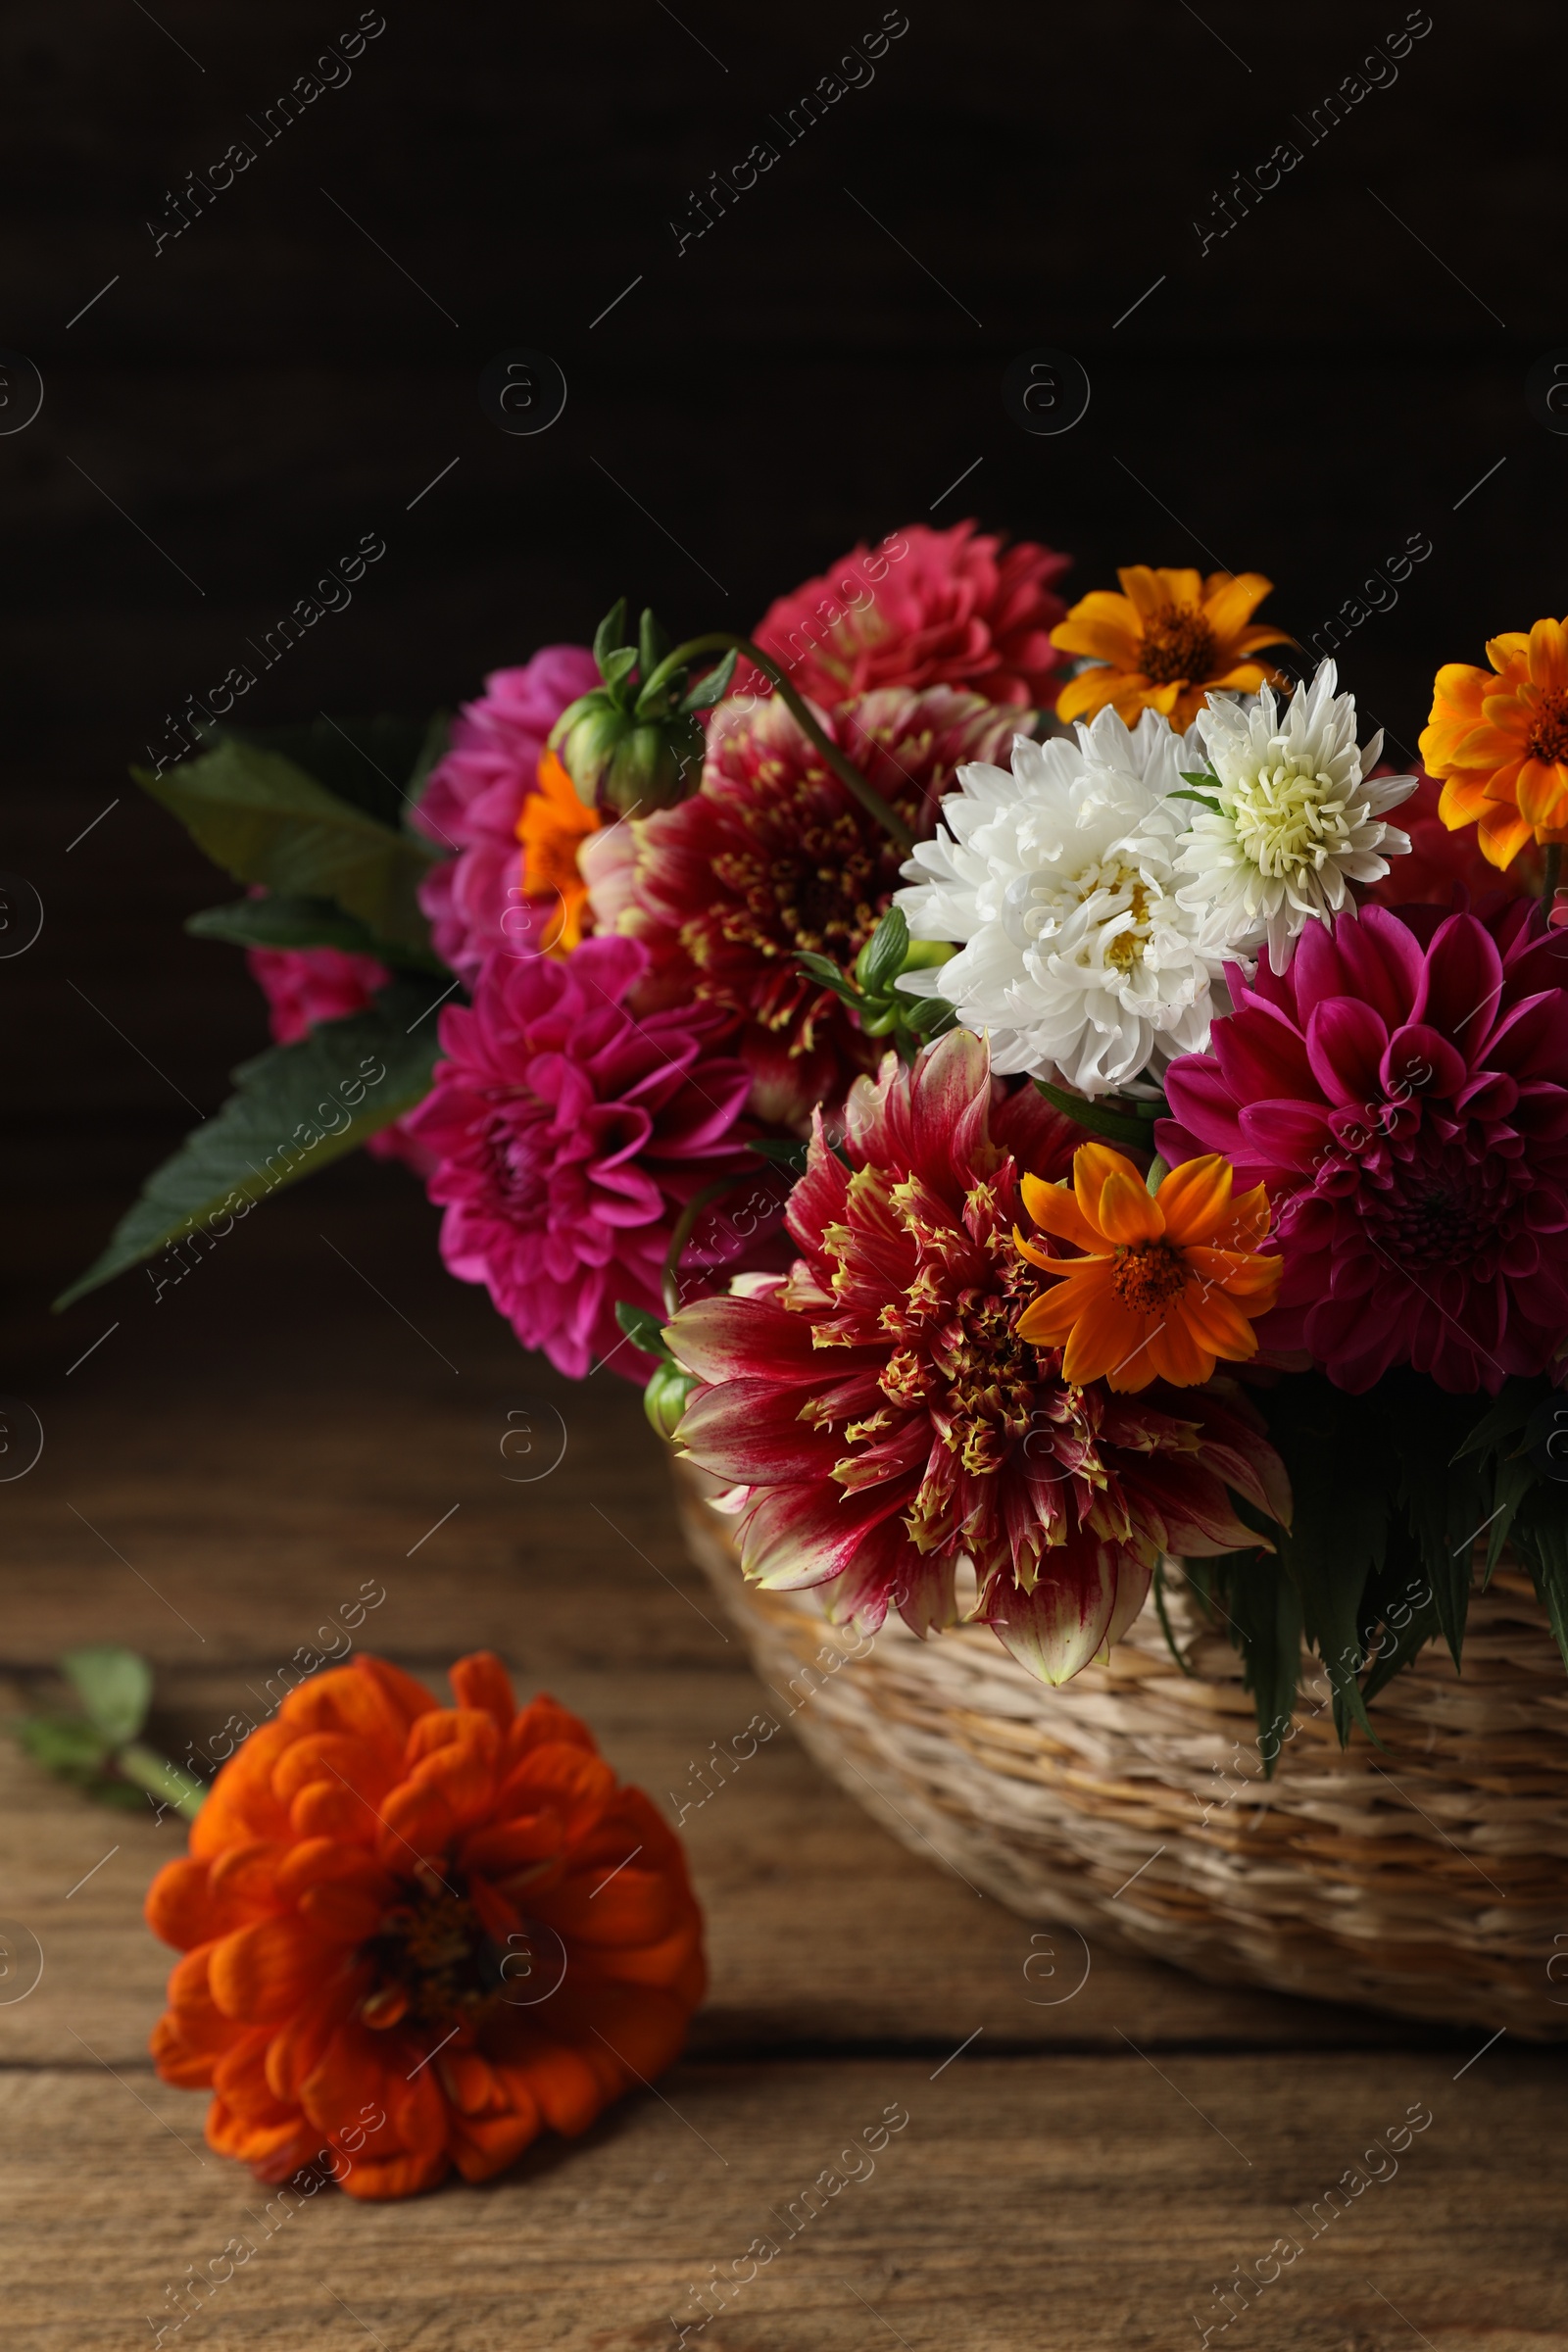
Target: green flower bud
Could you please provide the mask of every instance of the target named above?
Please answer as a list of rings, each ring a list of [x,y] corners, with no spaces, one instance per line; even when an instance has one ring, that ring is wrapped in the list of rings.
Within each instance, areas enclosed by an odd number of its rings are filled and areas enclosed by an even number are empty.
[[[701,772],[706,737],[698,716],[675,710],[667,717],[642,720],[617,697],[616,688],[605,687],[592,690],[564,711],[550,739],[584,804],[620,816],[673,806],[690,792]]]
[[[664,1361],[658,1365],[644,1393],[644,1408],[649,1422],[659,1436],[669,1441],[685,1412],[689,1396],[696,1383],[695,1378],[674,1362]]]

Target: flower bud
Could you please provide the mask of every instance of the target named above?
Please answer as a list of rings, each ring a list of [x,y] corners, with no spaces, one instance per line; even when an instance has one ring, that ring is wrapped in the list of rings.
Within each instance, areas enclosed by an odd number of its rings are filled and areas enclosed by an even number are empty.
[[[548,738],[584,804],[614,818],[673,806],[700,782],[706,740],[701,712],[726,688],[734,666],[733,654],[689,693],[680,656],[665,657],[663,636],[650,612],[643,613],[637,646],[623,643],[626,605],[622,599],[601,624],[593,647],[603,682],[566,708]]]
[[[662,1361],[657,1367],[644,1393],[644,1408],[649,1422],[659,1436],[669,1441],[685,1412],[689,1396],[696,1383],[693,1376],[671,1361]]]

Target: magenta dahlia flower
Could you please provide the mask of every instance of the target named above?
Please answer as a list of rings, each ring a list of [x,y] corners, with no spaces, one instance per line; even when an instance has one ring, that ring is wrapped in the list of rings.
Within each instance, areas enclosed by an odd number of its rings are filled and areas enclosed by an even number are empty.
[[[1070,565],[1070,558],[1029,541],[1004,549],[1001,538],[978,533],[972,518],[942,531],[916,524],[890,534],[874,551],[860,544],[828,572],[774,602],[754,632],[755,642],[777,661],[799,692],[827,707],[879,688],[959,687],[1004,705],[1050,707],[1068,666],[1048,634],[1067,611],[1049,586]],[[752,666],[743,664],[736,691],[768,692],[770,684]]]
[[[516,828],[524,800],[537,788],[538,760],[555,720],[569,704],[599,682],[598,667],[588,648],[559,644],[543,648],[524,665],[489,673],[482,697],[464,707],[455,724],[449,750],[432,773],[411,821],[430,838],[458,854],[432,869],[419,886],[419,901],[431,924],[435,951],[470,984],[487,956],[502,944],[529,946],[555,912],[555,900],[544,901],[532,926],[520,891],[522,862]]]
[[[325,947],[300,950],[254,949],[247,951],[247,966],[268,1002],[270,1036],[278,1045],[294,1044],[320,1023],[366,1010],[393,974],[375,957]],[[424,1177],[431,1165],[428,1152],[414,1142],[402,1118],[368,1136],[364,1147],[373,1157],[400,1160]]]
[[[919,1634],[956,1622],[956,1571],[967,1559],[979,1586],[969,1616],[990,1624],[1008,1649],[1050,1683],[1063,1682],[1112,1643],[1141,1611],[1160,1550],[1213,1554],[1257,1541],[1235,1515],[1227,1485],[1283,1518],[1289,1507],[1283,1470],[1245,1405],[1212,1390],[1149,1388],[1135,1396],[1063,1381],[1060,1350],[1023,1342],[1018,1318],[1049,1284],[1014,1246],[1019,1171],[1060,1175],[1083,1134],[1029,1090],[1004,1097],[979,1038],[955,1029],[906,1070],[890,1054],[876,1083],[860,1078],[848,1097],[846,1164],[827,1145],[820,1116],[787,1220],[801,1254],[787,1276],[749,1276],[743,1296],[698,1301],[677,1314],[667,1333],[676,1356],[700,1382],[675,1435],[695,1462],[738,1486],[745,1573],[769,1588],[825,1587],[830,1615],[874,1630],[892,1602]]]
[[[781,702],[729,702],[713,712],[702,787],[678,807],[604,830],[588,844],[582,859],[597,926],[638,937],[651,952],[646,1003],[697,1002],[724,1011],[754,1081],[753,1109],[764,1120],[803,1128],[816,1103],[839,1102],[852,1078],[876,1066],[880,1048],[862,1035],[840,999],[802,970],[796,957],[807,949],[849,968],[886,910],[900,879],[902,852],[830,770]],[[919,692],[888,691],[854,700],[821,722],[921,840],[933,832],[936,807],[962,762],[1002,757],[1012,728],[1012,712],[948,687]]]
[[[1543,932],[1532,905],[1515,902],[1485,917],[1416,906],[1397,913],[1375,906],[1302,933],[1285,975],[1230,976],[1236,1011],[1213,1025],[1210,1052],[1173,1061],[1165,1084],[1172,1116],[1155,1130],[1160,1152],[1171,1163],[1216,1149],[1234,1160],[1237,1185],[1266,1184],[1285,1269],[1278,1307],[1256,1327],[1264,1348],[1305,1348],[1341,1388],[1361,1394],[1394,1364],[1408,1363],[1450,1393],[1496,1392],[1506,1375],[1544,1372],[1568,1328],[1568,937]]]
[[[614,1312],[617,1301],[662,1312],[662,1278],[679,1213],[697,1192],[722,1175],[756,1172],[760,1162],[745,1149],[748,1077],[740,1062],[713,1051],[717,1016],[685,1006],[633,1018],[626,1000],[647,969],[647,951],[629,939],[589,939],[564,959],[492,957],[480,977],[471,1007],[444,1011],[434,1089],[409,1120],[410,1132],[436,1157],[428,1194],[446,1208],[440,1247],[451,1273],[485,1286],[524,1347],[542,1348],[563,1373],[581,1378],[597,1355],[638,1380],[651,1366],[622,1341]],[[732,1224],[714,1223],[708,1262],[734,1254],[741,1246]],[[701,1262],[700,1244],[682,1262]]]

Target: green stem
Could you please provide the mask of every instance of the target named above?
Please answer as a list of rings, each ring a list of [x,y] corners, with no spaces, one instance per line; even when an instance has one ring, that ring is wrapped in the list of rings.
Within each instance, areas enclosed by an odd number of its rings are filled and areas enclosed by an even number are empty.
[[[206,1788],[200,1781],[139,1742],[132,1742],[115,1752],[114,1762],[121,1775],[170,1806],[188,1820],[194,1820],[205,1798]]]
[[[776,665],[754,642],[734,632],[716,631],[687,641],[664,658],[639,691],[643,696],[662,686],[679,670],[701,655],[736,651],[768,676],[793,716],[838,778],[905,853],[913,851],[914,839],[907,826],[859,770],[828,737],[808,708]]]
[[[672,1320],[680,1308],[679,1282],[680,1260],[702,1215],[707,1208],[740,1184],[751,1180],[750,1171],[745,1171],[721,1177],[704,1187],[686,1203],[673,1230],[663,1272],[662,1289],[666,1315]]]
[[[1562,858],[1562,844],[1553,842],[1544,846],[1543,869],[1542,902],[1549,914],[1558,885]]]

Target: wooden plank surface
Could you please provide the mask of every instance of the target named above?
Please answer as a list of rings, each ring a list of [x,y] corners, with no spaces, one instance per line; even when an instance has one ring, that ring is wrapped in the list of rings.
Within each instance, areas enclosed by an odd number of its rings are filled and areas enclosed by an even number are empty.
[[[570,2146],[549,2141],[504,2181],[375,2212],[327,2192],[269,2234],[264,2194],[201,2142],[202,2098],[159,2085],[144,2054],[170,1956],[140,1925],[140,1900],[178,1825],[91,1806],[0,1742],[0,1913],[37,1940],[44,1973],[26,1997],[0,2003],[0,2231],[7,2240],[7,2342],[50,2352],[152,2342],[171,2286],[236,2237],[256,2248],[169,2342],[303,2347],[647,2346],[703,2318],[688,2289],[770,2231],[779,2249],[691,2342],[724,2347],[1180,2344],[1211,2325],[1214,2343],[1395,2346],[1419,2333],[1447,2352],[1568,2344],[1561,2190],[1567,2061],[1255,1992],[1219,1990],[1015,1918],[891,1841],[781,1735],[684,1822],[709,1928],[713,1988],[677,2073]],[[265,1703],[284,1665],[357,1594],[375,1599],[354,1637],[428,1678],[482,1643],[589,1717],[612,1760],[672,1815],[693,1796],[695,1763],[770,1702],[679,1544],[662,1457],[631,1389],[605,1372],[578,1389],[517,1352],[483,1299],[440,1275],[428,1215],[392,1174],[284,1196],[155,1307],[129,1281],[46,1329],[4,1377],[43,1417],[43,1458],[0,1491],[0,1712],[50,1696],[59,1649],[84,1638],[133,1642],[158,1669],[156,1737],[176,1755]],[[1300,2220],[1345,2173],[1418,2101],[1435,2121],[1332,2225]],[[910,2120],[820,2214],[786,2236],[790,2206],[892,2102]],[[1303,2249],[1230,2326],[1210,2286],[1293,2233]],[[50,1229],[63,1254],[78,1219]]]

